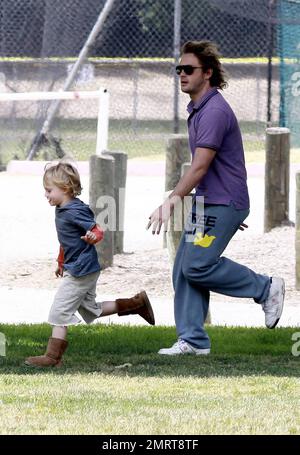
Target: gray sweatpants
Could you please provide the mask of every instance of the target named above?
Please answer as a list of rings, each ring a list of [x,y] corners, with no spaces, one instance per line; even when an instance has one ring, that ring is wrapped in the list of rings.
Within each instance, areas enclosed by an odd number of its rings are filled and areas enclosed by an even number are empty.
[[[208,312],[210,291],[230,296],[244,298],[252,298],[258,303],[263,302],[268,296],[270,285],[270,277],[256,273],[247,267],[232,261],[221,255],[229,242],[238,229],[240,225],[249,214],[249,210],[237,210],[232,203],[230,206],[220,205],[204,205],[204,217],[202,216],[200,221],[195,219],[195,202],[186,227],[182,236],[175,260],[173,271],[173,284],[175,292],[174,302],[175,320],[178,337],[186,341],[196,348],[210,348],[210,340],[204,328],[204,323]],[[255,249],[248,254],[255,253]]]
[[[65,271],[62,280],[62,282],[56,294],[49,314],[48,321],[51,325],[64,326],[77,324],[82,321],[74,314],[78,311],[86,323],[90,323],[102,314],[101,302],[96,302],[96,286],[100,273],[99,271],[82,277],[75,277]]]

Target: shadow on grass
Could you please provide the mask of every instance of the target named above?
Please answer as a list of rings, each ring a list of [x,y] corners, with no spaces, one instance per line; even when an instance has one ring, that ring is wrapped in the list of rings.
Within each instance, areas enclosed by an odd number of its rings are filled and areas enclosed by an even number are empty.
[[[175,327],[151,327],[95,324],[88,326],[71,327],[68,336],[69,346],[64,357],[65,367],[58,369],[38,369],[27,367],[23,363],[26,356],[43,354],[51,331],[48,324],[37,325],[0,325],[0,329],[7,341],[6,356],[0,357],[0,374],[41,375],[50,372],[57,375],[98,372],[102,374],[117,376],[129,376],[158,377],[173,376],[222,377],[262,375],[300,377],[299,361],[300,357],[292,355],[292,334],[300,330],[295,328],[279,328],[272,330],[261,328],[218,327],[214,326],[206,327],[212,342],[211,356],[180,356],[172,357],[156,355],[161,347],[171,346],[176,340]]]

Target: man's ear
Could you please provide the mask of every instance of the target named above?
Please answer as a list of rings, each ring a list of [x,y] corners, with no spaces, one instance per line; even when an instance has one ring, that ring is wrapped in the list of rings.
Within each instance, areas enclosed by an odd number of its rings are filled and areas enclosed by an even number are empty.
[[[207,81],[208,80],[212,77],[213,73],[213,69],[211,68],[210,68],[204,73],[204,77]]]

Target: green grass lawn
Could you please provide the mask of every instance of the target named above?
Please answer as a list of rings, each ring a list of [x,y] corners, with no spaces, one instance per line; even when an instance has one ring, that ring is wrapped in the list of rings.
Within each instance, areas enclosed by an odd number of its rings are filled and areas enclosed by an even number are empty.
[[[165,156],[167,140],[173,132],[173,121],[140,121],[136,122],[132,119],[117,120],[111,119],[109,129],[109,140],[108,149],[113,150],[120,150],[126,152],[129,158],[139,158],[155,160],[164,160]],[[95,153],[96,145],[96,123],[94,119],[76,120],[71,119],[58,122],[51,133],[57,138],[61,138],[61,145],[65,153],[71,155],[77,160],[88,160],[91,155]],[[12,124],[0,118],[0,164],[6,164],[10,160],[15,158],[25,160],[35,133],[36,127],[33,123],[33,119],[15,119],[16,124]],[[241,122],[240,125],[242,133],[246,159],[246,163],[263,163],[265,159],[265,146],[264,142],[265,132],[265,124],[261,122]],[[35,159],[50,160],[56,158],[54,148],[43,145]],[[300,163],[300,148],[291,148],[290,163]],[[187,134],[185,119],[180,121],[180,130],[181,134]]]
[[[291,355],[292,342],[291,338],[296,329],[282,328],[271,331],[266,329],[230,328],[207,326],[212,341],[212,352],[210,356],[161,357],[156,354],[158,348],[171,345],[176,340],[175,329],[171,327],[134,327],[111,325],[98,325],[71,327],[69,335],[69,348],[65,355],[65,365],[62,369],[38,370],[25,367],[22,362],[26,356],[43,353],[49,334],[49,325],[0,325],[0,332],[4,333],[8,342],[6,357],[0,357],[0,404],[1,434],[116,434],[131,435],[144,434],[150,435],[179,434],[300,434],[300,377],[299,358]]]
[[[173,121],[135,121],[131,119],[117,120],[111,119],[109,129],[109,150],[121,150],[127,153],[129,159],[138,157],[156,159],[164,159],[167,140],[173,132]],[[53,125],[52,136],[61,139],[61,145],[65,153],[73,155],[76,160],[88,160],[91,155],[95,153],[96,143],[96,132],[97,128],[96,121],[92,119],[79,120],[65,119]],[[0,157],[3,164],[14,158],[25,160],[37,130],[34,119],[16,118],[14,123],[4,119],[0,119]],[[264,124],[260,123],[243,122],[241,126],[244,137],[245,152],[260,159],[264,148],[263,138]],[[55,151],[48,145],[43,145],[40,150],[37,159],[51,159],[51,154],[55,157]],[[187,135],[186,120],[181,120],[180,125],[180,132]],[[49,155],[45,158],[45,153]]]

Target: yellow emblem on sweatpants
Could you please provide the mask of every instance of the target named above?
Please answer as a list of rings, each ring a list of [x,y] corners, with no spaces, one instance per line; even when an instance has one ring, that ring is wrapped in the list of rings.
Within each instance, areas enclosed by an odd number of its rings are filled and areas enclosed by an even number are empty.
[[[203,236],[202,233],[198,232],[195,237],[194,241],[194,245],[199,246],[206,248],[208,248],[212,243],[216,237],[212,235],[212,236],[205,234],[203,238]]]

